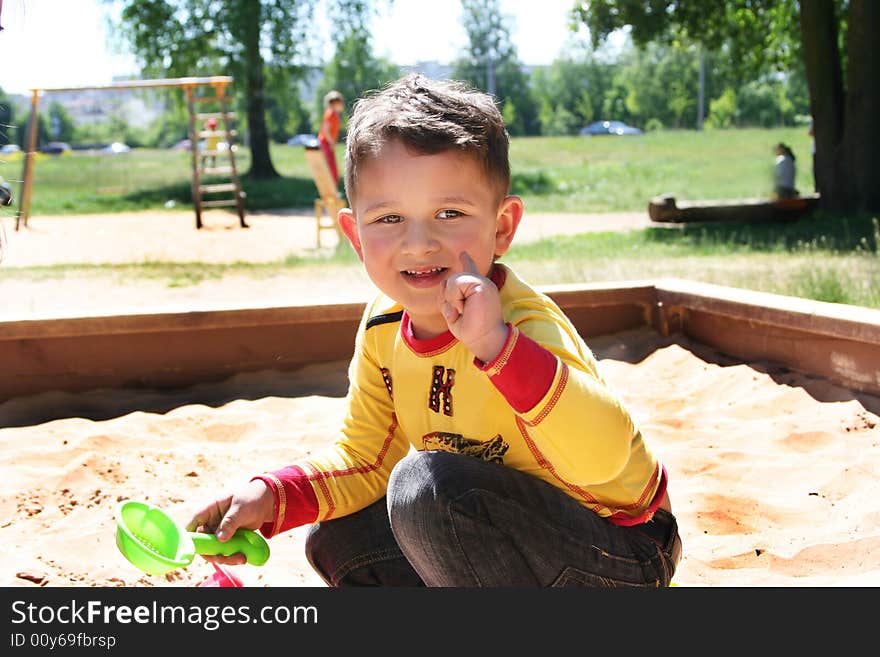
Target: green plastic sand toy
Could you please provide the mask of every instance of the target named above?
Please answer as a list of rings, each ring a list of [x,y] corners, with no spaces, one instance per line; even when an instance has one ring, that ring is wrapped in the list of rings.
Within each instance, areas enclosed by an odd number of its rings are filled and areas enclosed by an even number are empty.
[[[141,501],[129,500],[120,503],[116,510],[116,545],[130,563],[148,574],[161,575],[175,569],[188,566],[196,554],[229,556],[240,552],[245,555],[249,564],[259,566],[265,564],[269,557],[270,552],[268,544],[264,538],[253,530],[239,528],[227,542],[220,542],[214,534],[187,531],[161,509]]]

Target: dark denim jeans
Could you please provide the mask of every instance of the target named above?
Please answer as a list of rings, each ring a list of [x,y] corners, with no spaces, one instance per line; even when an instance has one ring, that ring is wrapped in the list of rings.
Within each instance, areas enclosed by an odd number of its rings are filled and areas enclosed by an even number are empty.
[[[438,451],[412,452],[397,464],[391,474],[386,497],[352,515],[312,525],[306,541],[307,559],[329,586],[566,587],[660,587],[669,586],[682,550],[674,515],[659,509],[651,522],[631,527],[617,526],[588,509],[557,488],[529,474],[472,457]]]

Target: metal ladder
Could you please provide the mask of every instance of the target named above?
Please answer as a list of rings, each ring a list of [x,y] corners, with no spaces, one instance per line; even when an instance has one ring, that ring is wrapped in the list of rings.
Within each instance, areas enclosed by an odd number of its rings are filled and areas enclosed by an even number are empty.
[[[214,94],[196,95],[193,86],[184,86],[189,114],[189,129],[192,164],[192,194],[196,216],[196,229],[203,228],[202,209],[216,207],[236,207],[241,228],[249,228],[245,220],[245,208],[244,201],[247,194],[242,190],[237,170],[233,140],[237,133],[231,126],[231,119],[235,118],[235,113],[229,111],[226,90],[226,83],[219,82],[209,85]],[[202,138],[209,139],[224,138],[227,145],[226,149],[199,150],[199,143]],[[202,129],[203,122],[210,117],[222,122],[222,130],[210,130]],[[202,177],[208,175],[223,175],[228,177],[228,182],[203,184]],[[195,106],[209,103],[217,107],[217,111],[198,112]],[[217,166],[218,158],[227,157],[227,164]],[[211,166],[206,165],[210,158]]]

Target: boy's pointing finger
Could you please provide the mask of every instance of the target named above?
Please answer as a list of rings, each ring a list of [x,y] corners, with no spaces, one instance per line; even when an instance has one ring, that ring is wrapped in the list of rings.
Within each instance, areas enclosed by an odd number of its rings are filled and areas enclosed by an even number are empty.
[[[460,259],[464,267],[463,272],[473,274],[478,276],[482,276],[473,258],[469,255],[467,251],[462,251],[460,255]]]

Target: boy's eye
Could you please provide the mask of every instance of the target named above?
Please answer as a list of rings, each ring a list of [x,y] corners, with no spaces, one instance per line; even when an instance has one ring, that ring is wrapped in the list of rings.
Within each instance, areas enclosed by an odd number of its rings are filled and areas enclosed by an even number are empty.
[[[400,215],[392,214],[390,215],[386,215],[381,217],[376,220],[378,223],[393,224],[399,223],[404,219]]]
[[[446,209],[448,210],[443,210],[438,213],[438,218],[445,219],[451,219],[463,216],[462,212],[456,210],[452,210]]]

